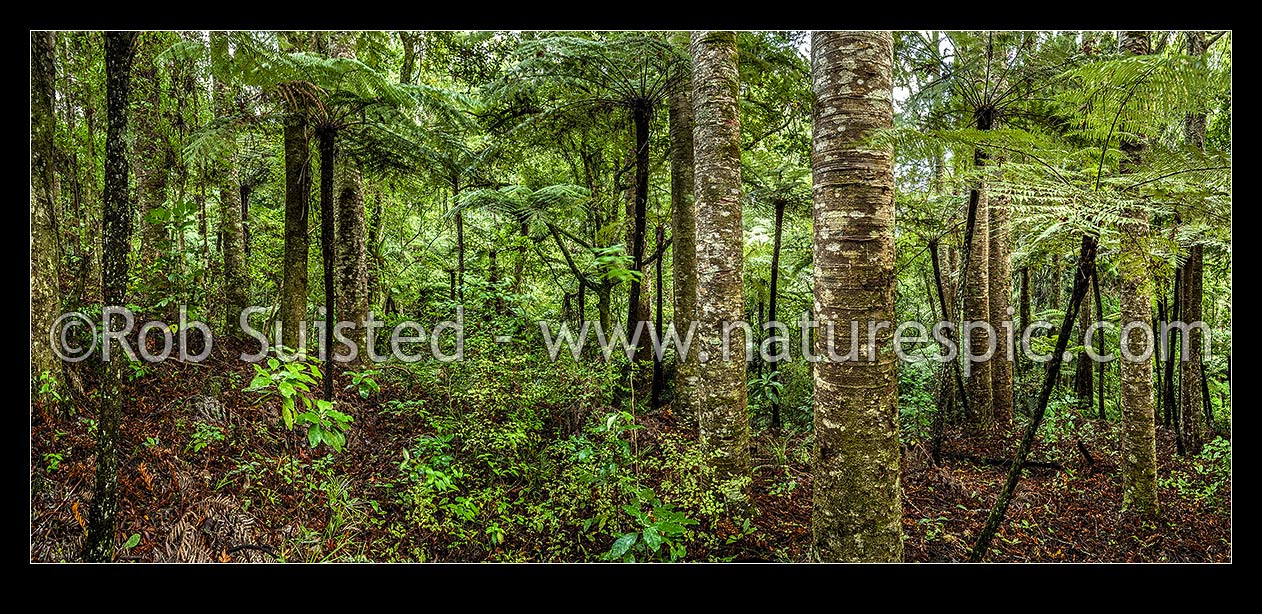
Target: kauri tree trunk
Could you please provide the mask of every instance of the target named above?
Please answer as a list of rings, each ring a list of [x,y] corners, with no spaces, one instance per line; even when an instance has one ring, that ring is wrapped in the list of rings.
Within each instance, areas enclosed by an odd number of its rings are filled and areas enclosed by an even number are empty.
[[[1011,424],[1014,410],[1013,389],[1013,378],[1015,355],[1015,325],[1011,329],[1013,342],[1009,342],[1010,336],[1003,327],[1003,323],[1012,321],[1011,306],[1012,276],[1010,227],[1010,199],[997,196],[990,199],[989,280],[990,289],[989,304],[989,319],[997,334],[997,348],[995,357],[991,362],[992,396],[993,415],[997,424],[1005,427]]]
[[[746,368],[746,340],[739,328],[731,334],[729,359],[723,356],[722,330],[724,322],[738,322],[742,317],[744,304],[742,207],[736,34],[732,32],[693,31],[690,48],[693,62],[692,98],[694,115],[698,291],[697,304],[699,365],[697,390],[701,444],[721,480],[746,479],[751,472],[745,376]],[[744,500],[744,492],[728,492],[731,499]]]
[[[1152,363],[1146,359],[1129,360],[1123,356],[1120,361],[1122,400],[1122,452],[1123,508],[1145,515],[1155,514],[1158,510]],[[1128,220],[1123,229],[1117,267],[1121,278],[1121,327],[1133,322],[1146,326],[1152,321],[1152,276],[1148,266],[1150,236],[1148,214],[1144,208],[1133,207],[1126,213]],[[1123,52],[1132,55],[1149,54],[1149,32],[1122,32],[1120,42]],[[1123,139],[1120,145],[1123,153],[1121,172],[1130,172],[1138,163],[1143,147],[1142,143]],[[1142,353],[1145,346],[1142,330],[1133,330],[1119,342],[1127,345],[1136,358]]]
[[[220,234],[222,238],[224,310],[225,331],[228,336],[240,337],[243,333],[239,325],[239,319],[249,300],[249,279],[247,274],[244,250],[244,233],[241,215],[239,170],[235,144],[225,158],[217,161],[214,170],[213,183],[218,186],[220,195],[219,208]],[[235,93],[226,70],[219,70],[214,76],[214,109],[216,118],[221,120],[236,114]],[[229,56],[227,33],[213,30],[210,34],[212,54],[224,59],[214,63],[220,67]]]
[[[669,128],[671,172],[672,228],[673,324],[681,340],[695,320],[697,296],[696,223],[694,196],[693,121],[690,79],[680,79],[671,91],[669,111]],[[677,357],[678,362],[673,386],[672,407],[682,423],[695,428],[698,412],[696,390],[698,384],[696,352],[689,352],[687,356]],[[687,33],[679,33],[674,36],[676,44],[688,46]]]
[[[893,155],[889,149],[872,149],[861,144],[873,131],[892,127],[892,35],[888,32],[815,32],[812,36],[812,81],[816,98],[812,156],[814,216],[815,314],[821,323],[834,323],[833,344],[842,355],[850,348],[850,321],[861,322],[858,360],[834,362],[828,358],[829,335],[821,332],[816,339],[815,354],[821,357],[814,370],[815,465],[812,522],[815,554],[821,561],[894,562],[902,561],[900,463],[897,396],[897,362],[891,342],[892,329],[881,329],[873,346],[867,339],[867,321],[894,321],[895,264]]]

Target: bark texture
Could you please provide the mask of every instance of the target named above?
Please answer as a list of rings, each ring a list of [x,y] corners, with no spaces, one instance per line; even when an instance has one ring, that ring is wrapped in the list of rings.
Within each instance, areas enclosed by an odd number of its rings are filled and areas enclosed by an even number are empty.
[[[983,186],[976,191],[978,200],[963,283],[964,303],[963,318],[965,322],[990,322],[989,253],[989,217],[988,196]],[[991,361],[972,361],[966,356],[961,356],[966,366],[965,379],[970,413],[968,420],[970,425],[977,428],[987,428],[994,422],[991,368]],[[985,330],[972,330],[964,340],[973,356],[981,356],[986,353],[991,341]]]
[[[697,229],[694,196],[693,120],[690,78],[681,78],[671,92],[669,111],[669,129],[671,164],[673,314],[673,323],[681,340],[696,318],[697,287],[696,234]],[[698,412],[696,390],[697,384],[697,365],[695,351],[679,359],[674,382],[672,408],[683,423],[695,428]],[[688,45],[687,34],[680,33],[675,36],[677,44]]]
[[[136,32],[105,32],[107,137],[104,168],[102,262],[102,306],[125,306],[128,278],[128,260],[132,230],[129,194],[129,166],[127,148],[128,113],[131,70]],[[123,357],[115,349],[110,362],[102,361],[102,377],[96,448],[96,475],[84,555],[88,562],[107,562],[113,559],[115,520],[118,504],[119,428],[122,409],[121,384]]]
[[[1089,286],[1085,299],[1085,306],[1078,311],[1078,334],[1077,341],[1083,348],[1077,355],[1076,359],[1074,382],[1074,389],[1078,409],[1085,414],[1090,412],[1092,408],[1094,391],[1093,374],[1093,364],[1086,351],[1086,333],[1092,322],[1091,311],[1094,303],[1092,290]]]
[[[241,217],[241,186],[236,149],[234,145],[226,157],[216,162],[212,182],[219,187],[219,230],[222,240],[224,311],[224,334],[238,337],[243,334],[239,325],[240,314],[249,304],[249,279],[247,274],[244,247],[244,229]],[[218,71],[214,76],[213,102],[215,115],[218,120],[223,120],[236,114],[235,89],[222,71]],[[215,31],[210,34],[212,55],[228,57],[228,33]]]
[[[1185,452],[1194,455],[1199,453],[1207,437],[1208,427],[1202,407],[1202,369],[1204,332],[1198,326],[1187,332],[1187,356],[1179,363],[1180,375],[1180,416]],[[1190,326],[1202,320],[1202,277],[1203,248],[1199,243],[1189,247],[1187,259],[1184,266],[1184,282],[1182,286],[1182,321]]]
[[[362,324],[366,319],[369,306],[367,271],[366,231],[362,175],[356,161],[348,156],[337,155],[335,168],[336,216],[337,302],[339,306],[341,320],[357,323],[354,328],[346,330],[345,336],[359,347],[355,362],[362,361],[366,350],[365,330]],[[335,57],[355,58],[355,33],[340,33],[332,37],[331,51]]]
[[[1133,330],[1120,341],[1128,346],[1135,360],[1129,360],[1123,356],[1120,361],[1122,421],[1123,508],[1146,515],[1154,514],[1158,511],[1152,362],[1138,359],[1145,345],[1142,331]],[[1152,320],[1152,277],[1148,267],[1150,229],[1146,210],[1136,207],[1127,212],[1128,222],[1123,228],[1118,264],[1121,286],[1121,327],[1136,321],[1136,326],[1149,324]],[[1121,34],[1120,42],[1123,52],[1132,55],[1143,55],[1149,53],[1149,33],[1128,31]],[[1142,143],[1124,140],[1120,143],[1123,154],[1122,173],[1133,169],[1142,153]]]
[[[170,44],[159,32],[147,32],[138,36],[135,64],[134,120],[136,189],[138,198],[141,248],[139,265],[147,295],[141,298],[143,304],[158,301],[166,286],[167,270],[155,265],[166,246],[167,232],[165,223],[151,219],[152,213],[166,204],[169,179],[168,170],[176,164],[176,156],[169,139],[170,127],[162,109],[163,95],[157,57]]]
[[[698,293],[697,299],[698,339],[698,397],[700,439],[720,479],[744,478],[750,474],[749,431],[745,378],[746,366],[745,338],[739,329],[731,333],[728,358],[723,357],[722,331],[724,322],[737,322],[743,317],[743,248],[739,114],[737,101],[739,76],[735,32],[693,32],[690,47],[693,63],[692,99],[694,114],[694,148],[695,156]],[[730,493],[735,498],[744,500],[744,493]]]
[[[52,352],[49,331],[60,310],[58,242],[55,218],[54,131],[55,57],[53,32],[31,32],[31,223],[31,322],[30,335],[31,357],[31,385],[38,388],[40,374],[46,372],[61,380],[60,363]]]
[[[284,129],[285,199],[284,222],[284,264],[281,301],[282,343],[289,348],[299,348],[300,328],[305,326],[308,290],[309,210],[312,182],[312,162],[310,152],[310,126],[304,113],[292,110],[286,117]]]
[[[897,361],[892,349],[890,327],[878,331],[875,346],[867,341],[867,321],[894,321],[894,196],[892,151],[866,148],[856,143],[873,131],[892,126],[892,35],[888,32],[815,32],[812,36],[812,81],[816,97],[812,157],[814,214],[815,314],[821,323],[834,323],[833,346],[843,355],[850,347],[850,321],[861,322],[858,361],[835,361],[828,358],[829,335],[824,330],[816,337],[815,352],[822,360],[814,365],[814,425],[816,434],[812,523],[815,555],[822,561],[902,561],[900,462],[897,397]]]
[[[1006,197],[995,197],[990,199],[989,277],[990,289],[989,303],[990,321],[997,331],[997,348],[995,357],[991,362],[992,402],[994,420],[1001,426],[1010,425],[1014,416],[1013,379],[1015,355],[1015,326],[1011,323],[1014,318],[1010,312],[1012,285],[1010,218],[1010,200]]]

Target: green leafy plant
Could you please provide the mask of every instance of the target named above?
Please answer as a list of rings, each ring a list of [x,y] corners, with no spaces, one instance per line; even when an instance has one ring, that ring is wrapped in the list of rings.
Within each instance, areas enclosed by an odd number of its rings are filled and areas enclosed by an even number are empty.
[[[687,527],[698,523],[659,499],[651,488],[643,488],[636,491],[636,501],[623,506],[623,510],[635,520],[636,530],[620,535],[602,558],[609,561],[635,562],[639,560],[669,560],[673,562],[686,555],[686,548],[680,541],[688,531]]]
[[[757,376],[750,381],[748,386],[750,392],[750,396],[767,404],[779,404],[784,386],[779,380],[779,371],[772,371],[761,376]]]
[[[48,472],[54,472],[59,468],[63,460],[63,455],[60,453],[46,453],[44,456]]]
[[[149,373],[150,367],[149,363],[142,360],[134,360],[127,363],[130,368],[130,372],[128,375],[129,381],[136,381],[144,377]]]
[[[39,374],[38,397],[46,401],[53,401],[57,403],[61,403],[65,400],[60,391],[61,388],[59,380],[51,373],[45,370]]]
[[[321,375],[318,364],[314,358],[305,361],[299,360],[283,363],[276,358],[268,358],[266,368],[255,363],[256,374],[247,390],[267,394],[277,394],[282,400],[281,418],[287,429],[293,430],[297,413],[296,408],[300,400],[308,411],[314,407],[310,397],[311,387],[316,384],[316,378]]]
[[[222,429],[218,426],[204,422],[197,422],[192,437],[190,447],[193,452],[199,452],[208,447],[215,442],[222,441],[226,439]]]
[[[352,380],[350,385],[346,386],[345,390],[355,390],[361,398],[367,399],[370,395],[380,391],[380,386],[374,377],[379,373],[375,370],[366,370],[358,372],[350,371],[346,373]]]
[[[304,397],[304,401],[312,408],[297,415],[294,423],[308,426],[307,434],[309,443],[313,449],[322,443],[326,444],[336,451],[341,451],[345,443],[345,432],[354,418],[349,415],[334,409],[333,403],[325,400],[315,400],[314,403]]]

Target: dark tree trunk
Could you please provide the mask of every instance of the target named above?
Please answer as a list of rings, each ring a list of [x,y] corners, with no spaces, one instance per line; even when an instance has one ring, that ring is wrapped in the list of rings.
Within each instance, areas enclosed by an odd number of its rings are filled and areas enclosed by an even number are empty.
[[[1105,362],[1099,361],[1097,365],[1097,379],[1098,417],[1101,421],[1106,420],[1105,403]],[[1099,274],[1100,268],[1095,266],[1092,276],[1092,287],[1096,310],[1096,321],[1104,322],[1102,297],[1100,293]],[[1096,330],[1097,356],[1105,356],[1105,342],[1103,330]]]
[[[1077,402],[1077,408],[1080,412],[1089,413],[1093,406],[1093,394],[1094,388],[1093,375],[1094,369],[1086,351],[1087,331],[1090,325],[1093,302],[1091,298],[1091,289],[1089,285],[1085,306],[1079,310],[1078,319],[1078,331],[1077,343],[1084,348],[1078,352],[1075,365],[1074,386],[1075,397]]]
[[[663,258],[661,253],[665,238],[665,227],[658,225],[656,232],[656,244],[658,251],[658,255],[655,260],[655,281],[654,290],[656,302],[655,327],[658,339],[662,339],[663,331],[663,285],[662,262]],[[651,397],[651,407],[655,410],[661,406],[661,396],[664,386],[664,373],[662,357],[654,351],[653,360],[653,373]]]
[[[643,272],[647,213],[647,206],[649,175],[649,134],[652,109],[646,101],[637,105],[633,110],[634,135],[636,148],[635,153],[634,214],[631,245],[633,264],[633,270]],[[642,281],[638,279],[632,279],[629,286],[628,327],[628,335],[632,334],[640,320],[644,319],[641,305]],[[636,348],[635,361],[640,362],[648,360],[649,342],[647,335],[642,335]]]
[[[1027,329],[1031,322],[1031,305],[1030,284],[1029,265],[1022,267],[1020,275],[1019,317],[1020,321],[1019,332]],[[1018,337],[1017,359],[1019,371],[1024,374],[1030,363],[1020,342],[1022,335]]]
[[[107,128],[103,200],[102,281],[102,307],[125,305],[128,280],[128,258],[132,233],[127,140],[130,76],[136,32],[109,31],[105,33]],[[115,353],[110,361],[102,361],[102,379],[96,448],[96,469],[93,502],[90,512],[84,558],[90,562],[107,562],[113,559],[115,522],[118,503],[118,473],[120,445],[120,423],[123,400],[121,396],[122,357]]]
[[[336,129],[325,126],[317,130],[320,155],[320,172],[321,244],[325,301],[325,325],[320,346],[323,354],[324,369],[323,378],[323,398],[327,401],[333,401],[333,359],[334,351],[333,346],[335,315],[335,271],[336,267],[335,244],[335,218],[334,186]]]
[[[1202,409],[1200,376],[1203,351],[1203,332],[1200,327],[1187,330],[1187,357],[1180,364],[1180,411],[1182,434],[1186,454],[1198,455],[1204,445],[1206,426]],[[1189,325],[1202,321],[1202,275],[1203,249],[1201,244],[1194,244],[1189,249],[1188,257],[1183,267],[1182,310],[1182,320]]]
[[[309,128],[305,113],[292,112],[287,115],[284,128],[285,180],[284,238],[284,265],[281,304],[282,328],[282,343],[289,348],[299,348],[300,328],[305,327],[308,289],[308,220],[312,178],[309,141]]]
[[[241,211],[243,246],[244,253],[248,259],[251,252],[251,240],[249,222],[249,199],[252,189],[248,184],[242,183],[240,190]]]
[[[1180,353],[1180,335],[1177,329],[1172,328],[1166,341],[1165,368],[1165,378],[1164,411],[1167,425],[1173,425],[1176,433],[1176,450],[1179,455],[1184,454],[1184,444],[1178,412],[1177,385],[1175,374],[1175,369]],[[1181,317],[1181,300],[1183,271],[1181,267],[1175,269],[1169,322],[1178,322]]]
[[[779,262],[782,243],[782,233],[784,212],[787,203],[783,200],[777,200],[774,204],[775,212],[773,248],[771,264],[768,306],[768,322],[778,322],[777,306]],[[770,348],[771,357],[769,367],[776,382],[780,381],[777,366],[777,357],[780,343],[776,342]],[[771,429],[778,431],[781,427],[780,406],[778,399],[772,403]]]
[[[1165,381],[1163,377],[1163,358],[1160,349],[1160,338],[1156,337],[1156,349],[1153,353],[1156,401],[1156,407],[1163,410],[1163,426],[1167,428],[1171,425],[1169,413],[1165,411]],[[1167,313],[1166,301],[1160,297],[1156,300],[1158,312],[1154,317],[1153,325],[1154,335],[1159,335],[1166,321]],[[1161,291],[1160,285],[1156,283],[1159,295]]]
[[[457,287],[457,294],[460,301],[464,302],[464,297],[465,253],[464,220],[462,212],[458,212],[455,217],[457,233],[457,275],[456,279]],[[458,177],[452,178],[453,192],[453,202],[458,200],[460,192],[460,181]]]
[[[55,117],[54,113],[55,89],[55,52],[53,32],[33,32],[31,36],[31,223],[31,325],[30,332],[31,362],[30,382],[33,389],[38,389],[41,374],[47,373],[61,381],[61,363],[56,358],[49,343],[48,331],[60,314],[59,267],[55,183]]]

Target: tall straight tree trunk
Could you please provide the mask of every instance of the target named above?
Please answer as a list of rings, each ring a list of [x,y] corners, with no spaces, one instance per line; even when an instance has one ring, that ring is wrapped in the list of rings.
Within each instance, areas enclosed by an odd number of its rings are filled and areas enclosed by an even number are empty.
[[[893,42],[890,32],[813,32],[812,37],[812,81],[816,98],[812,155],[814,215],[815,315],[823,325],[833,324],[835,336],[821,330],[814,351],[822,359],[814,365],[814,424],[816,433],[812,522],[815,554],[821,561],[900,562],[903,557],[896,363],[889,326],[878,332],[874,345],[867,340],[867,322],[894,321],[895,261],[893,155],[889,149],[870,149],[857,144],[874,131],[893,126],[892,84]],[[861,322],[858,360],[836,361],[829,358],[830,346],[845,354],[851,346],[850,321]]]
[[[251,253],[251,239],[249,221],[250,196],[254,188],[250,184],[243,182],[240,188],[240,211],[242,226],[242,238],[244,256],[248,259]]]
[[[222,240],[224,309],[225,330],[228,336],[239,337],[243,334],[239,324],[240,314],[248,306],[249,285],[244,252],[244,233],[240,212],[240,181],[236,147],[234,143],[226,159],[217,161],[215,166],[214,183],[219,187],[219,229]],[[216,118],[222,120],[235,114],[235,92],[224,73],[215,74],[213,98]],[[227,33],[213,30],[210,34],[212,54],[225,59],[229,57]]]
[[[1084,413],[1088,413],[1092,410],[1094,385],[1093,378],[1093,365],[1086,351],[1087,330],[1091,323],[1091,312],[1094,303],[1090,286],[1088,288],[1085,306],[1078,311],[1078,334],[1077,341],[1083,348],[1077,355],[1075,368],[1074,387],[1078,410]]]
[[[334,192],[336,160],[336,130],[327,126],[321,126],[316,130],[320,155],[320,179],[321,243],[325,308],[323,337],[320,342],[324,365],[323,380],[323,399],[331,402],[333,398],[333,347],[336,297],[334,283],[336,263],[335,250],[335,213]]]
[[[774,235],[770,277],[768,307],[768,321],[773,322],[778,321],[777,306],[779,262],[782,244],[782,235],[784,211],[787,203],[783,200],[776,200],[774,204]],[[777,430],[781,427],[780,406],[778,400],[772,403],[772,412],[771,425],[772,429]],[[769,367],[775,375],[775,382],[780,380],[777,369],[778,342],[771,348],[771,359]]]
[[[1180,373],[1180,415],[1185,452],[1191,455],[1200,454],[1208,429],[1202,407],[1201,365],[1203,354],[1203,331],[1198,327],[1189,330],[1187,334],[1187,356],[1179,363]],[[1182,321],[1190,325],[1202,321],[1202,274],[1203,248],[1199,243],[1189,247],[1188,257],[1184,265],[1184,281],[1182,289]]]
[[[336,156],[335,181],[337,196],[336,236],[337,252],[337,300],[340,307],[342,320],[354,322],[356,326],[346,332],[346,337],[358,347],[355,363],[361,361],[366,351],[364,322],[368,311],[366,233],[362,180],[357,164],[346,156]]]
[[[346,337],[358,347],[354,362],[361,362],[367,350],[364,323],[369,309],[365,214],[362,177],[357,162],[348,156],[337,155],[335,169],[335,188],[337,196],[336,224],[337,264],[337,301],[341,307],[342,319],[355,323],[355,327],[348,330]],[[338,33],[331,38],[332,55],[340,58],[355,59],[355,33]]]
[[[1206,384],[1203,380],[1203,331],[1198,328],[1188,331],[1188,354],[1180,366],[1180,415],[1185,451],[1190,454],[1198,454],[1213,426],[1201,410]],[[1187,260],[1184,265],[1183,304],[1183,321],[1189,324],[1201,321],[1203,296],[1203,247],[1199,244],[1190,246]],[[1190,146],[1203,150],[1205,145],[1207,116],[1203,113],[1188,113],[1184,120],[1184,140]],[[1202,60],[1207,48],[1205,31],[1186,31],[1184,35],[1185,53]]]
[[[948,410],[953,406],[957,396],[967,411],[967,397],[961,369],[958,361],[941,364],[939,395],[934,423],[933,448],[933,458],[935,465],[940,464],[941,458],[941,443]],[[938,239],[930,240],[929,245],[937,295],[942,308],[942,321],[953,321],[954,312],[953,305],[945,289],[940,261]],[[955,343],[955,337],[950,327],[943,330],[949,343]]]
[[[284,130],[285,184],[284,237],[284,255],[281,306],[282,328],[282,343],[289,348],[299,348],[300,328],[305,327],[308,291],[308,254],[309,250],[308,227],[312,177],[310,149],[310,129],[305,113],[295,110],[286,115]]]
[[[457,236],[457,268],[456,283],[458,298],[462,303],[464,299],[465,251],[464,223],[463,212],[458,212],[455,217]],[[453,198],[453,202],[458,202],[461,188],[459,176],[452,176]]]
[[[403,48],[403,58],[400,73],[400,83],[405,84],[412,84],[414,79],[417,56],[416,42],[422,34],[408,31],[400,31],[398,35]]]
[[[1120,363],[1122,399],[1122,452],[1123,508],[1144,515],[1154,514],[1158,511],[1152,364],[1149,360],[1129,360],[1122,356]],[[1123,328],[1134,321],[1146,327],[1152,320],[1151,293],[1151,275],[1148,268],[1150,236],[1148,214],[1142,207],[1132,207],[1127,213],[1128,222],[1123,228],[1118,264],[1121,281],[1121,324]],[[1128,31],[1120,35],[1121,50],[1128,55],[1145,55],[1149,53],[1149,33]],[[1143,143],[1123,139],[1119,145],[1123,154],[1120,171],[1126,174],[1134,169],[1142,155]],[[1142,331],[1134,330],[1120,342],[1130,347],[1133,356],[1141,355],[1144,345]]]
[[[1005,330],[1002,323],[1008,322],[1011,330],[1012,315],[1010,306],[1012,285],[1011,242],[1009,225],[1010,213],[1010,199],[998,196],[990,199],[989,278],[990,291],[989,302],[989,319],[997,333],[997,348],[995,356],[991,363],[993,419],[1001,426],[1008,426],[1012,423],[1014,409],[1013,390],[1014,350],[1015,332],[1010,336]]]
[[[1021,267],[1020,274],[1019,307],[1019,316],[1020,324],[1017,335],[1018,353],[1017,362],[1020,372],[1024,373],[1030,363],[1025,354],[1024,348],[1020,346],[1021,333],[1031,324],[1031,306],[1030,283],[1029,264]]]
[[[697,388],[701,444],[721,480],[740,479],[750,476],[749,431],[745,378],[746,368],[746,340],[740,329],[733,330],[727,347],[731,354],[724,358],[723,323],[740,321],[744,307],[743,254],[739,113],[737,100],[739,81],[735,32],[693,31],[690,46],[693,65],[692,97],[694,116],[698,290],[697,305],[699,366]],[[729,492],[729,497],[744,502],[746,493]]]
[[[643,292],[646,229],[649,176],[649,142],[652,107],[645,101],[636,105],[632,110],[632,121],[634,132],[635,181],[631,208],[628,212],[630,227],[628,247],[633,264],[633,270],[640,272],[641,277],[630,280],[628,295],[628,336],[632,335],[639,322],[647,322],[649,315],[648,297]],[[649,335],[645,334],[640,337],[635,353],[635,362],[642,364],[650,359]]]
[[[136,32],[105,32],[107,126],[103,204],[102,307],[125,305],[128,281],[128,260],[132,229],[129,196],[129,168],[127,140],[130,78]],[[123,401],[121,396],[122,356],[115,351],[109,361],[103,361],[96,449],[96,472],[92,507],[90,511],[84,558],[90,562],[107,562],[113,559],[115,520],[118,503],[118,473],[120,445],[120,423]],[[121,323],[112,323],[114,328],[121,328]]]
[[[166,204],[169,169],[175,164],[175,155],[167,135],[170,127],[162,111],[162,90],[157,58],[166,45],[161,33],[147,32],[137,36],[135,67],[136,86],[135,97],[140,103],[134,107],[136,189],[140,207],[137,215],[140,225],[140,270],[143,276],[146,293],[140,300],[146,305],[157,301],[165,288],[168,270],[155,265],[167,243],[167,231],[164,222],[150,218],[152,213]]]
[[[988,322],[990,317],[989,260],[989,212],[985,187],[974,188],[971,198],[976,200],[975,211],[968,251],[964,258],[966,267],[963,278],[964,307],[963,318],[965,322]],[[973,428],[986,428],[994,423],[991,369],[991,361],[970,360],[963,351],[960,359],[965,366],[966,389],[970,414],[967,418]],[[991,340],[985,330],[973,330],[965,338],[964,343],[973,356],[981,356],[986,353]]]
[[[1100,360],[1097,367],[1097,385],[1098,419],[1102,421],[1106,420],[1105,403],[1105,362]],[[1095,300],[1096,314],[1096,319],[1099,323],[1104,321],[1102,296],[1100,292],[1099,276],[1100,270],[1098,262],[1092,273],[1092,294]],[[1098,330],[1095,335],[1097,345],[1096,350],[1097,356],[1105,356],[1105,342],[1103,330]]]
[[[696,226],[694,195],[693,120],[690,79],[680,79],[671,91],[669,111],[669,128],[671,174],[672,230],[673,325],[682,340],[696,318],[697,289]],[[695,351],[679,357],[673,387],[672,406],[674,411],[689,428],[695,428],[698,412],[696,388],[698,368]],[[671,37],[673,44],[688,47],[688,34],[680,32]]]
[[[654,325],[658,339],[663,339],[663,278],[662,251],[665,240],[665,227],[659,224],[656,229],[655,243],[658,254],[654,262],[655,274],[655,281],[653,289],[656,301]],[[655,410],[661,407],[661,398],[664,387],[664,367],[662,359],[654,352],[653,359],[653,372],[651,398],[651,407]]]
[[[30,336],[31,358],[31,387],[38,390],[40,374],[47,373],[62,382],[60,363],[53,354],[49,332],[60,311],[58,240],[56,218],[54,133],[55,129],[54,103],[55,97],[55,50],[53,33],[32,31],[31,36],[31,238],[31,321]]]
[[[1167,346],[1164,369],[1165,377],[1165,385],[1163,397],[1166,420],[1166,426],[1173,426],[1176,434],[1176,452],[1180,455],[1185,453],[1182,432],[1181,421],[1178,413],[1179,405],[1177,380],[1175,366],[1182,355],[1180,344],[1181,335],[1177,329],[1172,329],[1166,342]],[[1184,274],[1182,267],[1176,267],[1172,287],[1171,307],[1168,322],[1176,322],[1181,320],[1182,287]]]

